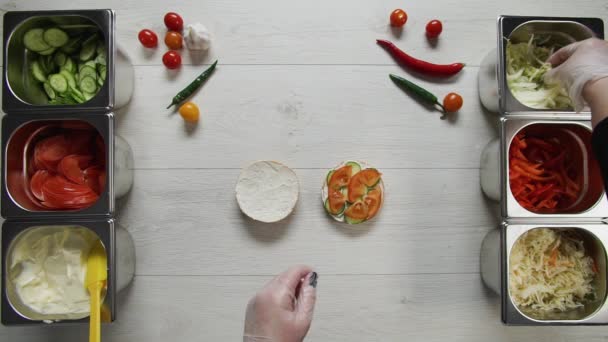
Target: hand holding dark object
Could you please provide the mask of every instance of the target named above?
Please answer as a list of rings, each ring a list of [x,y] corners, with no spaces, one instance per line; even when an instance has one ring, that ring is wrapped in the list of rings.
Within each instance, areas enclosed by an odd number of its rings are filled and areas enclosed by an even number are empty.
[[[311,325],[316,298],[316,289],[317,275],[309,266],[295,266],[280,274],[272,280],[250,300],[247,306],[243,342],[250,342],[259,341],[302,342]]]

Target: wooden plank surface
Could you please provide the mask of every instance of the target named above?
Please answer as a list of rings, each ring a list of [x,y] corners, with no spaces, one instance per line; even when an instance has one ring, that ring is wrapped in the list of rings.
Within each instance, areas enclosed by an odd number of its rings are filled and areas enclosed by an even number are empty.
[[[498,299],[484,288],[479,275],[479,249],[484,235],[498,224],[496,205],[485,199],[479,188],[479,156],[486,143],[496,136],[496,116],[484,112],[477,98],[477,71],[482,57],[496,45],[496,18],[499,14],[593,16],[608,19],[608,4],[599,0],[510,1],[456,0],[416,1],[375,1],[185,0],[173,5],[155,1],[113,0],[102,2],[90,0],[1,0],[0,11],[111,7],[117,11],[117,39],[135,64],[135,94],[130,104],[117,112],[117,131],[131,143],[135,157],[135,183],[132,192],[118,203],[118,221],[134,238],[137,255],[137,275],[132,287],[120,295],[117,323],[104,328],[104,341],[240,341],[247,299],[273,275],[295,263],[310,263],[320,272],[318,305],[308,341],[607,341],[608,333],[597,327],[555,328],[521,328],[501,326]],[[327,169],[347,158],[367,160],[383,171],[387,190],[386,204],[376,221],[350,230],[328,218],[321,207],[319,189]],[[239,213],[233,194],[240,168],[257,159],[279,160],[294,168],[301,181],[300,199],[294,215],[277,225],[256,224]],[[452,80],[436,82],[414,75],[410,77],[440,96],[454,90],[464,96],[465,106],[454,120],[443,120],[396,88],[387,77],[390,72],[408,76],[374,43],[376,38],[392,39],[417,57],[439,62],[466,62],[465,72]],[[142,49],[135,37],[141,28],[152,28],[163,37],[162,17],[167,10],[181,12],[187,21],[201,21],[214,35],[212,50],[202,57],[183,53],[185,67],[170,73],[161,66],[162,47],[154,51]],[[165,108],[172,96],[217,57],[220,61],[216,74],[194,98],[202,110],[202,121],[197,128],[185,127],[181,119]],[[0,328],[0,341],[86,341],[86,327],[70,326]],[[410,17],[404,32],[399,37],[386,25],[389,12],[404,5]],[[424,39],[424,24],[435,17],[444,21],[444,32],[435,47]]]

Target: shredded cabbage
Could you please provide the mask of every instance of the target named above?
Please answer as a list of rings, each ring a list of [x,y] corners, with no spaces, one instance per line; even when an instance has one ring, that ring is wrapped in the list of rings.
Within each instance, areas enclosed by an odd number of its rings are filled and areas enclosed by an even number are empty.
[[[586,252],[581,239],[571,230],[557,230],[545,228],[537,228],[527,232],[518,239],[512,249],[509,261],[509,289],[512,301],[523,310],[530,310],[541,313],[564,312],[581,307],[597,298],[596,292],[592,283],[596,276],[594,261]]]
[[[553,51],[545,47],[537,46],[534,42],[534,36],[532,36],[528,43],[518,43],[514,44],[508,41],[506,53],[507,63],[506,71],[507,77],[507,83],[514,97],[523,104],[529,107],[539,109],[563,109],[572,108],[572,102],[568,95],[567,91],[558,83],[546,83],[543,76],[551,69],[551,64],[546,62]]]

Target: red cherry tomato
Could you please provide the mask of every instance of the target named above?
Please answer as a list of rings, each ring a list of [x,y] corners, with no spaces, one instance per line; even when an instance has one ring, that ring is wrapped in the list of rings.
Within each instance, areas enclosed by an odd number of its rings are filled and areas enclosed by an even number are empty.
[[[461,96],[455,93],[450,93],[445,96],[445,97],[443,101],[443,105],[446,111],[452,113],[457,111],[461,108],[463,104],[463,100]]]
[[[176,31],[182,31],[183,27],[183,19],[176,13],[172,12],[168,12],[165,16],[164,18],[164,22],[166,26],[169,30]]]
[[[139,40],[144,47],[149,48],[153,48],[157,46],[158,44],[158,38],[156,34],[152,31],[148,29],[144,29],[139,32],[138,36]]]
[[[180,49],[182,48],[183,40],[182,36],[180,33],[173,31],[168,31],[165,36],[165,43],[169,49],[176,50]]]
[[[405,11],[401,9],[396,9],[391,13],[390,18],[391,27],[392,26],[396,27],[400,27],[404,26],[407,21],[408,17]]]
[[[169,69],[174,69],[178,68],[181,64],[181,57],[179,53],[175,51],[168,51],[163,55],[163,59],[162,59],[165,66]]]
[[[442,30],[442,23],[438,20],[431,20],[426,26],[426,34],[428,38],[436,38],[441,34]]]

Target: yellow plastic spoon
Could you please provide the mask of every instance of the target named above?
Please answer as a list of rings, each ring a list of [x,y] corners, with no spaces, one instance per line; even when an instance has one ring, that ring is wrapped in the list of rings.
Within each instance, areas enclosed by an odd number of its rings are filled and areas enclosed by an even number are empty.
[[[107,279],[107,257],[106,252],[100,240],[98,240],[90,250],[87,261],[87,268],[85,282],[85,287],[88,289],[90,296],[91,311],[90,316],[90,325],[89,342],[100,342],[101,338],[100,318],[101,304],[101,290],[105,287]]]

